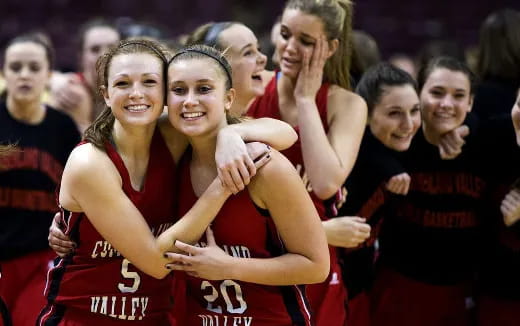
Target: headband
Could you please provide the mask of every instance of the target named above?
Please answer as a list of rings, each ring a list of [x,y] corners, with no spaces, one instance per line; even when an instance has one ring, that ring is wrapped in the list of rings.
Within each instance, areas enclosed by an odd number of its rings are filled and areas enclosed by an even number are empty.
[[[210,46],[215,46],[217,43],[218,37],[222,31],[230,27],[232,23],[228,22],[220,22],[218,23],[214,23],[208,30],[204,39],[204,44]]]
[[[209,53],[197,49],[187,48],[189,49],[184,49],[175,54],[169,61],[168,64],[169,66],[174,60],[174,59],[183,54],[190,53],[190,52],[195,53],[201,54],[211,58],[218,62],[221,67],[223,68],[226,73],[227,76],[230,83],[230,87],[233,87],[233,83],[231,73],[227,67],[226,66],[223,60],[219,57]]]

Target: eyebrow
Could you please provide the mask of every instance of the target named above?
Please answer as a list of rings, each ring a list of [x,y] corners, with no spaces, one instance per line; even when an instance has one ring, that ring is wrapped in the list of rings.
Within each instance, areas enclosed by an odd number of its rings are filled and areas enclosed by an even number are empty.
[[[210,82],[214,82],[214,80],[212,79],[200,79],[195,81],[198,83]],[[184,80],[174,80],[170,82],[168,83],[171,84],[172,84],[184,82]]]
[[[302,32],[301,31],[301,35],[305,37],[309,38],[313,40],[316,40],[316,38],[306,33]],[[282,24],[281,27],[282,28],[284,28],[290,31],[290,30],[287,26]]]
[[[241,48],[239,52],[241,52],[245,49],[251,46],[253,46],[253,43],[249,43],[247,44]]]
[[[145,72],[147,73],[142,73],[142,75],[149,75],[160,76],[160,74],[159,73],[151,72]],[[114,76],[116,77],[126,77],[130,75],[126,73],[125,73],[119,73]]]

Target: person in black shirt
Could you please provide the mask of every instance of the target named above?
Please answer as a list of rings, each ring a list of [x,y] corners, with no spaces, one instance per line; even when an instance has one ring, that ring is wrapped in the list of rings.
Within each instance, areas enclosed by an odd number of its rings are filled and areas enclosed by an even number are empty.
[[[469,137],[461,154],[450,160],[442,160],[438,147],[442,137],[462,125],[471,109],[473,90],[473,75],[467,66],[453,58],[441,57],[432,60],[420,71],[419,78],[421,109],[423,126],[407,152],[403,156],[403,166],[412,178],[408,195],[395,198],[386,208],[385,220],[381,229],[379,266],[373,288],[373,325],[453,325],[461,326],[470,324],[470,314],[467,308],[468,298],[476,269],[476,262],[479,251],[481,224],[479,217],[480,201],[487,186],[474,159],[478,148]]]
[[[42,103],[41,97],[49,78],[53,60],[52,49],[46,39],[37,33],[18,37],[10,41],[6,48],[3,72],[6,82],[6,92],[0,100],[0,144],[16,144],[16,149],[0,159],[0,222],[0,263],[2,270],[2,277],[0,287],[0,295],[5,301],[14,325],[33,325],[39,312],[45,303],[43,293],[47,270],[54,254],[48,247],[47,239],[48,229],[55,211],[57,210],[54,193],[69,153],[80,140],[80,135],[73,121],[67,116]]]
[[[406,151],[420,125],[419,101],[416,83],[408,73],[387,63],[380,63],[366,71],[355,90],[368,104],[368,124],[362,142],[357,160],[351,173],[344,184],[347,194],[346,203],[338,210],[338,217],[329,221],[337,226],[329,229],[329,239],[335,239],[335,245],[342,248],[343,273],[348,292],[348,325],[369,325],[369,302],[367,292],[370,288],[373,276],[374,244],[381,220],[383,207],[388,196],[385,183],[392,177],[397,176],[403,179],[409,178],[395,156],[400,152]]]

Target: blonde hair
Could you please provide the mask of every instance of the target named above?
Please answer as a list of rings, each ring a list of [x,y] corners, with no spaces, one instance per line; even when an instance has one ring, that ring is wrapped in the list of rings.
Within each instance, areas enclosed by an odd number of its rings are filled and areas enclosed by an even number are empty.
[[[322,20],[326,34],[329,40],[337,39],[340,42],[338,48],[332,57],[327,60],[324,69],[324,80],[330,83],[338,85],[346,89],[351,89],[350,67],[352,58],[352,50],[353,46],[352,37],[352,27],[353,5],[350,0],[290,0],[284,9],[297,9],[307,14],[317,16]]]

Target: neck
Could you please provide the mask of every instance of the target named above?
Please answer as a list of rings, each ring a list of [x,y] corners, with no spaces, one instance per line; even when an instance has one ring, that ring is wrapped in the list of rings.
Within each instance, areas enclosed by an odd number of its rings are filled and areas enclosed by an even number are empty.
[[[233,102],[232,106],[230,111],[233,115],[238,117],[243,116],[246,114],[250,104],[253,102],[256,97],[239,97],[237,96]]]
[[[217,138],[219,131],[227,125],[226,120],[223,120],[220,125],[215,128],[214,130],[202,135],[193,137],[189,137],[189,141],[191,145],[193,150],[192,155],[192,166],[195,165],[201,167],[212,169],[216,176],[217,168],[215,160],[215,156],[217,144]]]
[[[197,139],[193,138],[189,140],[193,150],[192,155],[192,164],[201,167],[210,168],[216,172],[217,168],[215,160],[216,144],[216,137],[197,137]]]
[[[44,105],[40,101],[26,102],[22,102],[14,100],[11,96],[8,95],[6,103],[8,111],[12,117],[19,121],[29,124],[37,124],[43,121],[45,114],[46,110]]]
[[[129,157],[140,157],[149,155],[150,146],[155,127],[155,123],[144,127],[140,126],[138,127],[134,126],[132,127],[124,126],[116,120],[114,124],[114,128],[112,134],[115,145],[119,154]]]
[[[280,78],[279,78],[277,82],[278,88],[278,97],[293,101],[295,100],[294,95],[294,91],[296,84],[296,80],[294,80],[286,76],[282,73]]]
[[[96,83],[96,78],[95,74],[92,74],[85,71],[83,71],[83,76],[85,80],[86,84],[91,92],[94,93],[95,93]]]
[[[423,122],[422,130],[425,138],[427,142],[435,146],[438,146],[440,142],[441,135],[437,132],[434,130],[433,130],[430,128]]]

